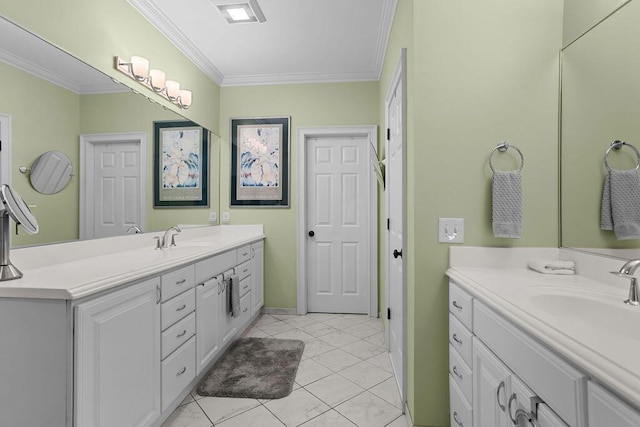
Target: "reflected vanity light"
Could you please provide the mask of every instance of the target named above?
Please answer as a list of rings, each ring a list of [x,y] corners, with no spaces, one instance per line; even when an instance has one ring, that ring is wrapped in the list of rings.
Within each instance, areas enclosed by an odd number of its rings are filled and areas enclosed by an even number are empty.
[[[117,56],[114,59],[114,64],[116,69],[134,80],[145,86],[182,109],[188,109],[192,103],[192,93],[190,90],[180,89],[180,83],[173,80],[167,80],[165,72],[158,69],[149,69],[149,61],[145,58],[138,56],[132,56],[128,62]]]

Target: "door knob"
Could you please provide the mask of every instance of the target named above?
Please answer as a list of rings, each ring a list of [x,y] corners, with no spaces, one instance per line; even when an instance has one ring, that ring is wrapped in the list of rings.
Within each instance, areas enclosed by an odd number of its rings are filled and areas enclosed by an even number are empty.
[[[315,235],[314,230],[313,232],[312,230],[308,232],[308,234],[311,238],[312,237]]]
[[[402,250],[398,251],[397,249],[394,249],[393,253],[393,257],[395,258],[402,257]]]

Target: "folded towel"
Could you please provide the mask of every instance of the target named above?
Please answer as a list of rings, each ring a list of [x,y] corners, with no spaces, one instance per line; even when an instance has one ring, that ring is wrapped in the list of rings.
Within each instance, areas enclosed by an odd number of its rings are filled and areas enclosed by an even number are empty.
[[[630,170],[610,170],[605,179],[603,191],[601,211],[601,229],[606,230],[613,230],[618,240],[623,240],[636,239],[640,238],[640,179],[635,169]]]
[[[493,175],[492,196],[493,228],[494,237],[509,238],[520,238],[522,226],[522,190],[521,175],[519,170],[511,171],[500,171],[496,170]]]
[[[239,317],[241,312],[240,307],[240,281],[238,275],[234,274],[230,279],[231,288],[230,297],[230,307],[231,309],[229,313],[233,318]]]
[[[572,275],[575,274],[575,265],[573,261],[550,260],[538,259],[533,259],[528,262],[528,266],[532,269],[541,273],[546,274]]]

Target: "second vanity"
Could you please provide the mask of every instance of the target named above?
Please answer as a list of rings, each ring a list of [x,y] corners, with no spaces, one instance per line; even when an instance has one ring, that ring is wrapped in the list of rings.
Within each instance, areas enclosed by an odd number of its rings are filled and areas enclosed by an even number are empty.
[[[534,426],[631,427],[640,425],[640,309],[622,303],[627,296],[629,282],[608,274],[621,268],[623,261],[563,249],[529,248],[506,249],[461,247],[451,248],[449,276],[449,333],[451,425],[465,427]],[[527,261],[535,258],[573,260],[579,275],[544,275],[527,268]]]
[[[263,226],[223,226],[185,229],[175,237],[177,247],[154,249],[154,233],[19,249],[11,252],[12,262],[24,272],[24,278],[0,283],[0,427],[30,426],[39,427],[158,426],[174,410],[189,392],[204,376],[224,350],[258,315],[263,304]],[[228,275],[238,279],[240,299],[239,315],[228,316]]]

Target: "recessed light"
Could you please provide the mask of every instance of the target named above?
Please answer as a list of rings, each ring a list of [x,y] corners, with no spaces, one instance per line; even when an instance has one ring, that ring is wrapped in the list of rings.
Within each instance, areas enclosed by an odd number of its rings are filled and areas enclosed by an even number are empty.
[[[249,0],[248,2],[222,5],[217,5],[217,6],[229,24],[237,23],[260,22],[264,22],[266,21],[265,17],[256,0]]]

